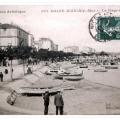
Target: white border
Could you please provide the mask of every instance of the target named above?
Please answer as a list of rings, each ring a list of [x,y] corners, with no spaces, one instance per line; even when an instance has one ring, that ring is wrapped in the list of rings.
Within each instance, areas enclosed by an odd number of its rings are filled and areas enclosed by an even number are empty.
[[[0,5],[120,5],[120,0],[91,0],[92,1],[88,0],[68,0],[70,1],[66,0],[67,1],[63,0],[18,0],[20,1],[12,0],[0,0]],[[58,116],[53,116],[55,115],[48,116],[36,115],[38,116],[32,115],[21,115],[23,116],[19,115],[15,116],[17,115],[12,116],[10,115],[6,115],[2,116],[1,114],[0,119],[3,120],[31,120],[29,119],[34,120],[57,120],[55,119],[60,120],[67,120],[65,119],[72,120],[120,120],[120,116],[116,115],[109,115],[111,116],[105,115],[98,115],[100,116],[92,115],[74,115]]]
[[[0,0],[0,5],[120,5],[120,0]]]
[[[8,116],[0,116],[1,120],[9,120],[7,119],[12,120],[17,120],[15,119],[20,120],[31,120],[29,119],[36,120],[64,120],[62,119],[67,120],[119,120],[120,118],[120,116],[116,115],[109,115],[111,116],[105,115],[98,115],[100,116],[96,115],[85,115],[87,116],[83,115],[70,115],[62,116],[58,115],[58,116],[53,115],[49,116],[48,114],[48,116],[40,115],[42,116],[38,115],[24,115],[10,116],[6,115]]]

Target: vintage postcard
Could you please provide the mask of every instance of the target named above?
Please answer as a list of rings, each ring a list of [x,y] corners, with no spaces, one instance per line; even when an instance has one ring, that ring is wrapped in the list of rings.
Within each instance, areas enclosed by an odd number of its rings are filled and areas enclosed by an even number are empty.
[[[120,5],[1,5],[0,8],[0,115],[120,115]]]

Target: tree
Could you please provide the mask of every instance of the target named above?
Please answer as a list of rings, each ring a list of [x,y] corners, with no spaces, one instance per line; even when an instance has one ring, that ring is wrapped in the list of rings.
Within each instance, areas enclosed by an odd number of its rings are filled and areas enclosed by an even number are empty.
[[[10,46],[9,45],[6,49],[6,56],[10,61],[10,70],[11,76],[11,80],[13,80],[13,69],[12,60],[14,59],[15,55],[14,49]]]
[[[32,48],[27,46],[19,46],[17,47],[16,48],[16,52],[17,54],[16,55],[17,59],[21,59],[23,62],[23,72],[25,76],[25,64],[27,59],[28,61],[29,57],[30,59],[31,53]]]
[[[102,51],[98,54],[101,56],[107,56],[110,55],[106,52]]]
[[[6,51],[0,48],[0,65],[2,63],[5,58],[6,53],[4,52]]]
[[[49,57],[48,58],[49,54],[48,56],[48,50],[46,49],[40,49],[38,52],[38,54],[41,59],[42,60],[47,61]]]

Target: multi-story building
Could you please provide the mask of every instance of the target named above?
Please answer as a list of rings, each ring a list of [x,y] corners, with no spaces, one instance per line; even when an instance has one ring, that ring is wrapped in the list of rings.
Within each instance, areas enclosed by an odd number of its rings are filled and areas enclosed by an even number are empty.
[[[48,49],[50,51],[58,51],[58,45],[54,44],[54,43],[51,39],[47,38],[40,38],[39,43],[39,49]]]
[[[0,24],[0,47],[15,46],[28,46],[28,41],[29,33],[24,30],[18,26],[17,25],[9,24]]]
[[[93,48],[89,47],[84,47],[82,51],[82,53],[91,54],[91,53],[95,53],[97,51]]]
[[[56,44],[54,44],[54,51],[58,51],[58,45]]]
[[[34,41],[33,43],[33,47],[36,48],[37,52],[39,49],[39,41]]]
[[[65,52],[71,52],[77,54],[79,53],[79,47],[77,46],[69,46],[67,47],[66,47],[62,50]]]
[[[34,36],[31,34],[29,34],[28,39],[28,46],[33,47],[34,47]]]

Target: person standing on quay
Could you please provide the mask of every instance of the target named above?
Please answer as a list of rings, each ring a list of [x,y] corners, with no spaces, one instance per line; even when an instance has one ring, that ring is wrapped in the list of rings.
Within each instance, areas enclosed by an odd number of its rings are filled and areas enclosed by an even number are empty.
[[[64,102],[60,91],[59,90],[55,96],[54,101],[54,103],[56,107],[56,115],[58,115],[58,111],[60,111],[60,115],[63,115],[63,112]]]
[[[0,77],[2,83],[3,81],[3,74],[4,73],[0,72]]]
[[[48,111],[49,103],[49,91],[46,91],[44,97],[43,96],[44,102],[44,115],[48,115]]]

